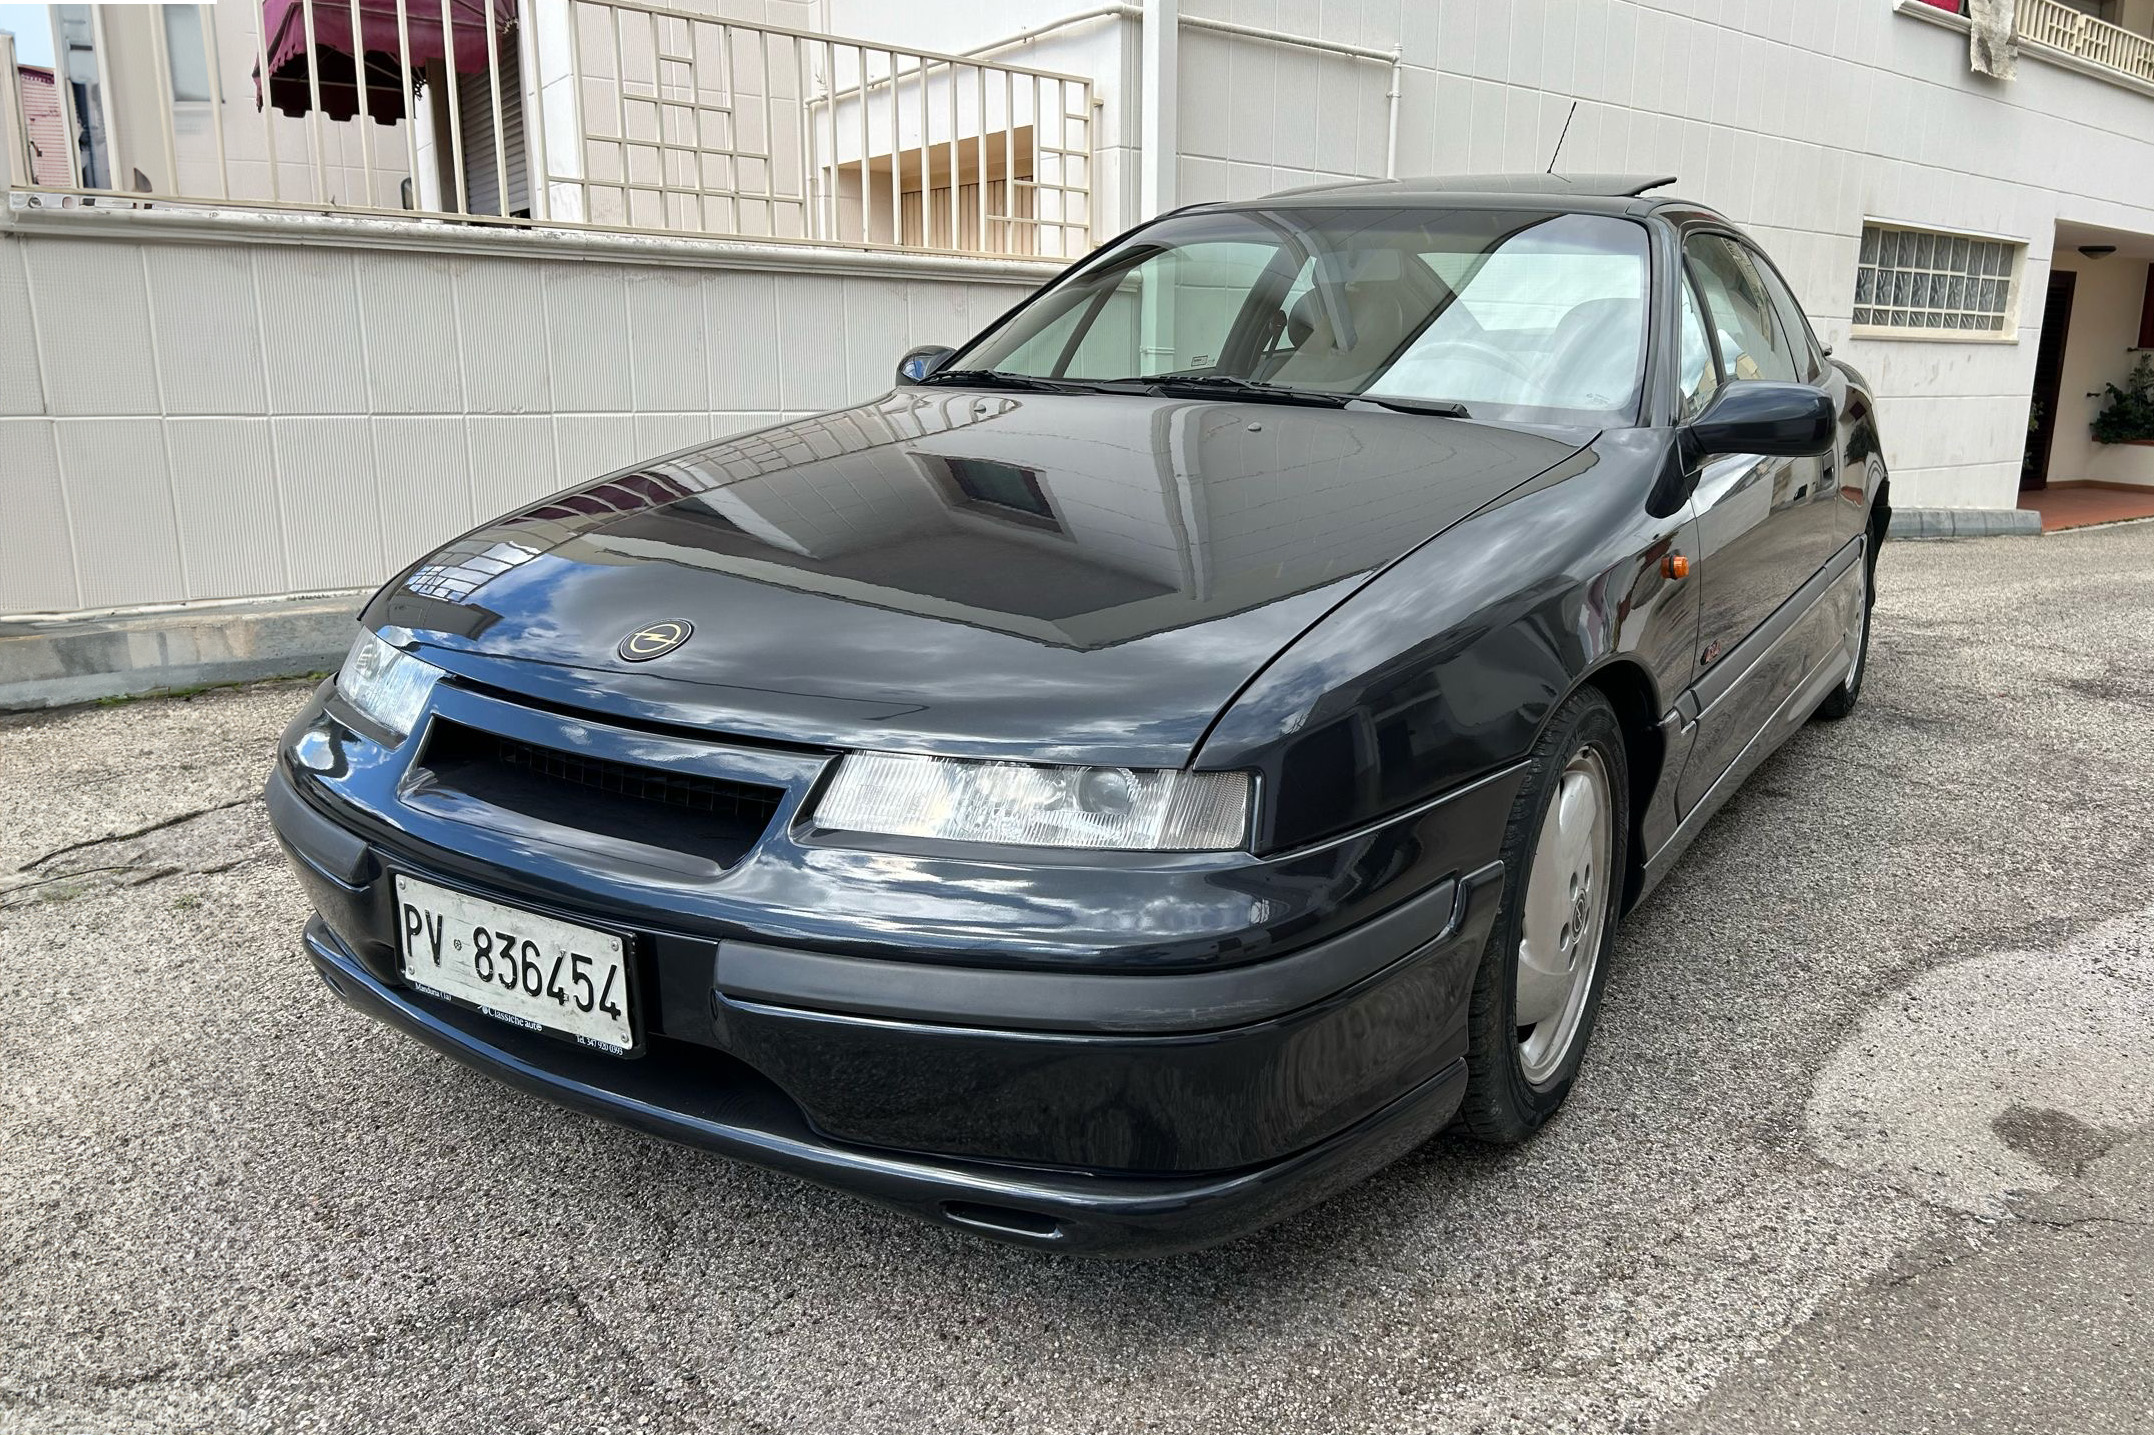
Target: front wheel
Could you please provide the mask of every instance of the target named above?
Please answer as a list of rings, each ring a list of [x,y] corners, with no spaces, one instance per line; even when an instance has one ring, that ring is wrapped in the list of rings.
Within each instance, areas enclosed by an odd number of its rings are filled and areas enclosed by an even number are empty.
[[[1514,1144],[1529,1137],[1559,1108],[1571,1087],[1593,1029],[1618,919],[1629,821],[1627,753],[1620,724],[1605,696],[1589,688],[1569,698],[1550,721],[1529,759],[1528,774],[1508,820],[1502,850],[1505,867],[1504,906],[1482,957],[1469,1008],[1468,1089],[1459,1119],[1477,1138]]]

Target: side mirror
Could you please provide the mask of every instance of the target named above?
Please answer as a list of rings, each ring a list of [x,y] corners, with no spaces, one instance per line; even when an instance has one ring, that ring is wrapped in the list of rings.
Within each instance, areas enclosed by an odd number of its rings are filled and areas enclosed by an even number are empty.
[[[1720,454],[1753,454],[1775,457],[1808,457],[1826,454],[1834,446],[1837,416],[1832,398],[1822,390],[1809,385],[1758,381],[1740,381],[1727,384],[1702,414],[1684,430],[1684,443],[1693,461]]]
[[[899,387],[920,384],[938,370],[957,351],[949,346],[925,345],[908,350],[899,360],[896,373],[896,380]]]

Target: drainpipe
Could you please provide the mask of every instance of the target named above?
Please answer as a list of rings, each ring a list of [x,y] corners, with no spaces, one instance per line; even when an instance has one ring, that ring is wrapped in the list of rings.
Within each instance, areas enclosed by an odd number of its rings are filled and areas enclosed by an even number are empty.
[[[1178,0],[1144,0],[1141,39],[1140,180],[1139,219],[1148,219],[1175,207],[1178,152]]]
[[[969,48],[958,53],[960,58],[972,58],[1035,42],[1057,32],[1108,17],[1141,21],[1145,12],[1141,5],[1123,2],[1105,4],[1016,32],[1008,37]]]
[[[1397,179],[1397,159],[1400,113],[1403,83],[1402,62],[1396,51],[1391,64],[1390,85],[1387,93],[1388,119],[1385,179]]]

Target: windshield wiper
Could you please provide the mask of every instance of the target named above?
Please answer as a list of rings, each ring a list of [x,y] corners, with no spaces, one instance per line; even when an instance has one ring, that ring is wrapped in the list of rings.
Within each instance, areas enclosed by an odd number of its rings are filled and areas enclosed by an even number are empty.
[[[1402,396],[1383,396],[1367,394],[1353,396],[1358,400],[1403,413],[1468,419],[1470,413],[1466,405],[1455,401],[1424,399]]]
[[[1353,395],[1281,386],[1227,375],[1187,375],[1162,374],[1143,376],[1136,381],[1164,394],[1209,397],[1231,397],[1253,401],[1342,408],[1353,399]]]
[[[945,385],[1045,393],[1072,394],[1098,391],[1091,386],[990,369],[940,370],[920,382],[929,385]]]

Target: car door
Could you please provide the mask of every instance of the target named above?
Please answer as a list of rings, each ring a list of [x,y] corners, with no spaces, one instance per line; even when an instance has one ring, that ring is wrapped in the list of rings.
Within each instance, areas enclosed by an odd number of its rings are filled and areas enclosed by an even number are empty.
[[[1700,587],[1698,732],[1678,784],[1677,803],[1686,811],[1705,794],[1787,699],[1807,671],[1806,654],[1799,645],[1773,642],[1792,619],[1791,602],[1838,548],[1836,491],[1827,476],[1831,459],[1728,454],[1707,456],[1698,464],[1692,502],[1699,526],[1693,570]],[[1694,292],[1686,296],[1685,325],[1702,321],[1719,383],[1746,381],[1806,382],[1814,377],[1806,340],[1789,331],[1749,250],[1731,234],[1694,230],[1684,241],[1685,266]]]
[[[1856,417],[1847,375],[1828,360],[1828,350],[1819,342],[1792,290],[1766,257],[1750,251],[1758,273],[1768,289],[1806,369],[1803,378],[1829,394],[1838,417],[1834,451],[1820,460],[1822,467],[1818,491],[1821,497],[1837,488],[1837,502],[1824,503],[1815,520],[1831,532],[1835,548],[1861,534],[1868,518],[1867,490],[1859,458],[1852,458]]]

